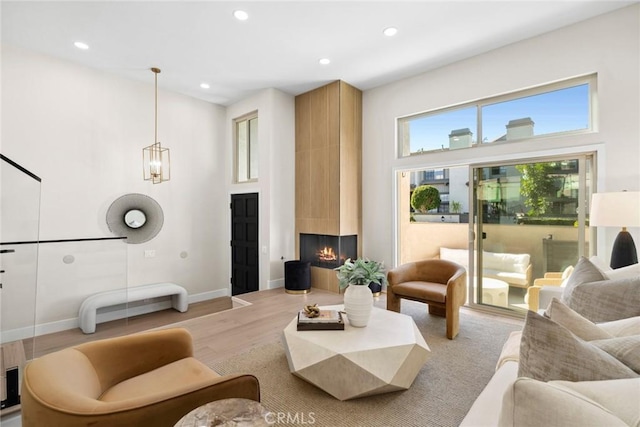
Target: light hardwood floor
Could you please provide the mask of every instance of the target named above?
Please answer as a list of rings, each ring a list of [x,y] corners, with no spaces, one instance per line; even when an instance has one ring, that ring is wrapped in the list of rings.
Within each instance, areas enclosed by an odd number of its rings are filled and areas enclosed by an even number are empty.
[[[152,329],[178,326],[188,329],[193,336],[195,357],[204,363],[210,365],[251,349],[280,339],[282,331],[304,305],[309,304],[327,305],[342,304],[344,295],[315,289],[309,294],[297,295],[287,294],[283,288],[244,294],[237,297],[250,305],[234,308],[230,297],[220,298],[190,305],[186,314],[170,309],[122,320],[97,324],[96,333],[85,335],[79,328],[52,334],[39,336],[32,340],[25,340],[25,350],[28,356],[35,341],[35,357],[88,341],[125,335]],[[5,415],[12,411],[3,411],[0,424],[20,427],[19,418],[12,418],[13,425]],[[474,316],[491,317],[497,316],[462,307],[465,312]],[[386,308],[386,293],[374,299],[374,304],[381,308]],[[522,325],[522,319],[500,317],[500,320]]]
[[[85,335],[78,329],[36,337],[36,354],[40,355],[76,344],[92,340],[128,334],[156,328],[176,326],[183,327],[189,330],[193,337],[195,357],[209,365],[223,360],[256,347],[279,340],[284,328],[304,305],[309,304],[327,305],[342,304],[344,295],[315,289],[309,294],[296,295],[286,293],[282,288],[244,294],[237,297],[250,305],[231,309],[232,305],[231,298],[227,297],[190,305],[186,314],[170,309],[131,318],[126,321],[117,321],[98,324],[95,334]],[[386,293],[374,299],[374,304],[381,308],[386,308]],[[462,308],[466,313],[477,316],[496,317],[493,315],[466,308]],[[500,317],[502,321],[513,322],[522,325],[522,319]]]
[[[283,329],[304,305],[317,303],[320,305],[341,304],[344,296],[321,290],[314,290],[308,294],[299,295],[287,294],[282,287],[277,289],[248,293],[237,297],[250,305],[234,308],[230,297],[219,298],[199,303],[190,304],[188,312],[182,313],[170,309],[110,322],[98,323],[95,334],[84,334],[79,328],[41,336],[28,340],[24,340],[25,352],[36,357],[67,347],[98,339],[110,338],[157,328],[172,326],[179,326],[187,328],[193,336],[195,357],[206,363],[222,360],[235,354],[278,339]]]

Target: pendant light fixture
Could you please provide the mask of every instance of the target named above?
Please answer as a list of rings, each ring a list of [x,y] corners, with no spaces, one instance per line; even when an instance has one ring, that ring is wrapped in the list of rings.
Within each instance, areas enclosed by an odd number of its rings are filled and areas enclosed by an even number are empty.
[[[158,74],[162,71],[158,68],[150,68],[155,76],[155,130],[154,143],[143,149],[143,172],[144,180],[151,180],[153,184],[157,184],[166,181],[170,180],[170,156],[168,148],[163,148],[158,140],[157,132],[158,126],[158,95],[157,82]]]

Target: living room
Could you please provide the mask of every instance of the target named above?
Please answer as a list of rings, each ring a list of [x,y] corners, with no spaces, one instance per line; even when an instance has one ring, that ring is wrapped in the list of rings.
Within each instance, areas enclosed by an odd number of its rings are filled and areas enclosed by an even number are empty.
[[[152,197],[162,206],[165,220],[161,231],[153,240],[137,245],[101,246],[85,243],[41,245],[38,260],[38,332],[47,333],[67,329],[77,321],[79,303],[95,291],[86,280],[124,279],[129,286],[161,282],[177,283],[186,288],[192,303],[230,295],[229,206],[230,194],[259,193],[259,232],[260,250],[258,287],[263,291],[284,286],[283,261],[296,259],[295,225],[295,95],[301,92],[280,90],[274,87],[254,88],[247,70],[247,96],[234,102],[201,100],[161,86],[172,81],[172,71],[159,63],[109,63],[109,57],[98,58],[102,66],[95,68],[82,65],[81,55],[99,53],[99,47],[64,54],[64,59],[23,46],[10,35],[26,19],[17,4],[2,4],[2,153],[42,178],[39,237],[41,241],[112,236],[104,217],[111,203],[125,193],[139,193]],[[362,255],[391,267],[398,265],[394,173],[399,169],[426,168],[467,163],[471,154],[476,162],[543,157],[571,153],[597,153],[597,191],[640,191],[640,111],[639,8],[637,2],[628,2],[585,20],[551,30],[555,16],[549,16],[549,30],[539,34],[522,35],[520,40],[468,54],[475,47],[472,35],[460,38],[460,57],[454,51],[426,69],[406,70],[404,78],[363,89],[362,211]],[[592,132],[543,138],[529,144],[523,142],[482,147],[479,154],[455,150],[398,158],[396,143],[396,118],[591,74],[597,74],[597,118]],[[259,115],[259,180],[241,184],[234,182],[233,120],[257,110]],[[158,129],[163,144],[171,149],[171,181],[156,186],[142,180],[141,149],[150,144],[153,127],[153,77],[149,66],[164,68],[159,76]],[[596,253],[608,258],[618,230],[598,228]],[[309,79],[318,86],[340,78],[352,84],[346,76],[328,73]],[[21,307],[3,307],[3,320],[19,315]],[[57,33],[43,32],[39,38],[68,37],[60,24]],[[73,252],[78,262],[69,264],[60,261]],[[115,73],[114,68],[127,68],[128,77]],[[192,72],[198,84],[203,77],[197,70]],[[631,229],[635,241],[640,239],[639,229]],[[93,253],[85,265],[80,254]]]

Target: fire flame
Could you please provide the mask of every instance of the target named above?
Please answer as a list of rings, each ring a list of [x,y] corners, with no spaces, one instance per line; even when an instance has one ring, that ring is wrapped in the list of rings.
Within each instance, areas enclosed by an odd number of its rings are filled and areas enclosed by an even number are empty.
[[[333,261],[337,260],[337,255],[334,253],[333,248],[329,247],[324,247],[323,249],[317,252],[318,259],[321,261]]]

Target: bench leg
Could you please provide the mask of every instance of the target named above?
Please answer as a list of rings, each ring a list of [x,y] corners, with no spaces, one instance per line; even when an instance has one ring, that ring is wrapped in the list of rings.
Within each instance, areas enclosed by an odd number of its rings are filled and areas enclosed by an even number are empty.
[[[89,310],[83,312],[79,320],[80,327],[84,334],[90,334],[95,333],[96,327],[96,318],[97,314],[95,310]]]
[[[188,309],[188,296],[184,293],[180,293],[172,295],[172,305],[175,310],[182,312],[186,312]]]

